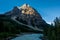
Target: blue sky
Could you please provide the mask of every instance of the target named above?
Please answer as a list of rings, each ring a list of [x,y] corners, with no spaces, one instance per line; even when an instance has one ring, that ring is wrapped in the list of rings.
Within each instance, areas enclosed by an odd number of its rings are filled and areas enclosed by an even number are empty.
[[[37,10],[41,15],[42,17],[45,21],[50,23],[51,22],[56,18],[54,17],[59,17],[60,15],[60,0],[0,0],[0,14],[2,14],[13,9],[14,6],[20,6],[24,4],[25,3],[29,4],[31,6]]]

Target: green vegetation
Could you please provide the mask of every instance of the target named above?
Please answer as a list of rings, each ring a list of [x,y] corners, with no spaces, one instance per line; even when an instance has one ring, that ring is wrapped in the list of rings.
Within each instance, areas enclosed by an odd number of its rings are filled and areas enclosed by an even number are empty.
[[[27,28],[23,28],[26,26],[22,25],[21,25],[10,19],[10,17],[4,15],[0,15],[0,40],[4,40],[9,37],[13,37],[17,35],[15,34],[20,34],[22,32],[29,32],[25,29]]]
[[[47,40],[47,39],[50,40],[60,40],[60,18],[55,17],[57,18],[54,20],[54,26],[53,24],[49,26],[44,29],[44,39]]]
[[[15,36],[16,34],[20,34],[20,32],[19,25],[11,20],[10,18],[9,20],[9,17],[4,15],[0,15],[0,40],[3,40],[8,37]],[[18,26],[17,27],[17,25],[18,25]]]
[[[16,34],[20,34],[21,32],[31,32],[29,30],[26,30],[26,29],[29,29],[28,27],[25,26],[25,25],[21,25],[10,19],[10,17],[4,15],[0,15],[0,40],[5,40],[6,38],[8,38],[8,37],[13,37],[16,36]],[[46,27],[44,27],[44,32],[43,33],[44,34],[44,37],[43,38],[44,40],[47,40],[48,39],[48,40],[60,40],[60,18],[58,18],[56,17],[56,19],[54,20],[54,25],[52,24],[50,25],[48,24],[46,25]],[[24,21],[21,20],[21,22],[24,22]],[[32,30],[31,28],[30,30]],[[25,23],[28,24],[25,22]],[[33,24],[32,25],[33,25]],[[44,25],[43,25],[44,26]],[[26,27],[26,28],[25,27]],[[32,32],[32,31],[31,31]]]

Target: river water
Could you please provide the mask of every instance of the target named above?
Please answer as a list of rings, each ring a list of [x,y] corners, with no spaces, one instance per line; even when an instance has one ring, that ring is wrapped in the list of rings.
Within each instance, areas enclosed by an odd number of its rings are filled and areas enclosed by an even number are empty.
[[[25,35],[21,35],[11,40],[43,40],[39,38],[43,36],[43,34],[23,34]]]

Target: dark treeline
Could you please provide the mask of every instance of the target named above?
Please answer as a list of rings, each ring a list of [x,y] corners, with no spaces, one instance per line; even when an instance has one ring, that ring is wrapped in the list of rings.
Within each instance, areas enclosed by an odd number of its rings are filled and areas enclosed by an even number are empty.
[[[0,15],[0,40],[8,40],[5,38],[12,37],[16,36],[16,34],[20,34],[20,33],[28,31],[27,32],[29,31],[25,30],[27,29],[23,27],[26,27],[24,25],[20,25],[14,21],[10,19],[10,17],[4,15]]]
[[[5,16],[5,15],[0,15],[0,40],[5,40],[7,38],[12,36],[16,36],[16,34],[20,34],[21,32],[30,32],[30,31],[27,31],[26,28],[24,28],[25,26],[24,25],[21,25],[19,24],[10,19],[8,16]],[[60,18],[56,17],[56,19],[54,20],[54,24],[51,24],[51,25],[46,25],[46,27],[44,27],[44,31],[43,34],[44,34],[44,37],[42,38],[43,40],[60,40]],[[24,22],[22,21],[22,22]],[[28,28],[27,28],[28,29]],[[31,32],[32,32],[32,31]]]
[[[60,40],[60,17],[58,18],[57,16],[56,19],[55,19],[53,24],[50,25],[52,26],[49,26],[44,29],[44,34],[43,32],[44,36],[44,40]]]
[[[14,22],[10,19],[9,18],[9,17],[2,15],[0,15],[0,40],[6,40],[7,37],[15,36],[15,35],[20,33],[19,26],[18,24]],[[14,25],[14,23],[15,23],[15,24]],[[17,25],[18,25],[18,26],[17,27]]]

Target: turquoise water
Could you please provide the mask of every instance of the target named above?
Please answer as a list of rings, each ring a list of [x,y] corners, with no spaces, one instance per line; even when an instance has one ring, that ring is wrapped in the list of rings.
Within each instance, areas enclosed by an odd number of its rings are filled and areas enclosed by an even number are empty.
[[[19,36],[11,40],[41,40],[43,39],[38,38],[44,35],[42,34],[24,34],[26,35]]]

